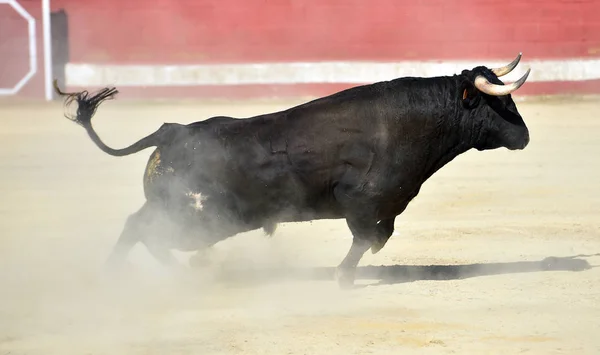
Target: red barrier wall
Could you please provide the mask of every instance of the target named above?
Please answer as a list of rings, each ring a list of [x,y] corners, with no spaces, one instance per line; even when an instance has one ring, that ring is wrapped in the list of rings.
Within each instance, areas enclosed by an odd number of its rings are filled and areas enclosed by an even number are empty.
[[[64,9],[68,13],[69,29],[70,63],[91,65],[96,71],[100,65],[168,65],[281,62],[363,61],[390,62],[439,60],[447,61],[466,60],[487,64],[485,60],[510,60],[521,50],[525,60],[557,60],[561,61],[594,60],[600,59],[600,1],[586,0],[559,1],[485,0],[462,1],[456,0],[403,1],[397,0],[276,0],[129,0],[125,2],[114,0],[52,0],[52,10]],[[227,84],[215,86],[201,84],[184,87],[162,83],[145,87],[131,83],[119,86],[123,96],[174,96],[179,94],[210,96],[246,96],[312,94],[321,95],[350,85],[339,74],[340,82],[231,85]],[[577,78],[536,79],[532,78],[520,91],[525,94],[600,92],[600,76],[583,71]],[[96,86],[92,81],[88,84],[78,75],[82,70],[70,72],[85,88]],[[39,0],[20,1],[37,4]],[[573,71],[565,66],[563,72]],[[591,69],[593,62],[586,62]]]
[[[53,0],[53,8],[66,8],[69,15],[72,61],[87,63],[197,63],[343,60],[468,59],[505,58],[523,51],[528,58],[561,58],[600,56],[600,1],[494,0],[439,0],[417,1],[382,0],[276,0],[131,0],[124,2],[113,0]]]

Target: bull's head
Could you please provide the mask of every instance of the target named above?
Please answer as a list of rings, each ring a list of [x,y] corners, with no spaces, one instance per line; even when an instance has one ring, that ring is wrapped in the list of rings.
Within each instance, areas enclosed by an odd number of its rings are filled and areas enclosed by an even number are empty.
[[[505,147],[512,150],[525,148],[529,142],[529,132],[510,94],[522,86],[530,73],[530,68],[518,81],[505,85],[498,77],[508,74],[516,67],[520,60],[521,53],[513,61],[504,67],[491,69],[481,66],[475,68],[471,70],[465,70],[461,73],[462,81],[457,94],[461,104],[461,108],[468,121],[474,122],[480,134],[474,147],[479,150],[490,149]]]

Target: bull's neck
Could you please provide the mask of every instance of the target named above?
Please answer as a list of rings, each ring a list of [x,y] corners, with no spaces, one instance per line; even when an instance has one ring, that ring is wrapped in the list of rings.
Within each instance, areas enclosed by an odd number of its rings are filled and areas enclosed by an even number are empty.
[[[447,164],[456,158],[456,157],[472,148],[472,146],[463,142],[454,142],[454,143],[443,146],[433,155],[437,158],[432,160],[425,172],[425,178],[428,178]]]
[[[424,178],[427,179],[437,171],[461,154],[473,148],[477,135],[473,122],[462,116],[462,111],[456,104],[455,94],[457,89],[453,87],[452,83],[450,83],[444,93],[445,100],[438,100],[438,106],[435,110],[422,117],[424,124],[427,128],[423,135],[426,139],[423,142],[424,146],[422,147],[427,153],[426,163],[423,167]]]

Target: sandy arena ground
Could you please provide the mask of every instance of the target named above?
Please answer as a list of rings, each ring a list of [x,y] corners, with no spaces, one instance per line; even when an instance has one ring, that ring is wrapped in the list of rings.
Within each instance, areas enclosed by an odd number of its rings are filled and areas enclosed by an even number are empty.
[[[4,104],[0,106],[0,355],[139,354],[333,354],[600,354],[600,268],[592,267],[600,264],[600,118],[600,101],[562,101],[518,103],[531,132],[531,144],[523,151],[468,152],[446,166],[424,185],[422,191],[396,223],[396,234],[377,256],[368,252],[363,259],[357,284],[367,286],[344,292],[331,280],[332,268],[342,260],[352,241],[344,220],[282,225],[272,240],[264,237],[261,231],[240,235],[216,246],[208,270],[165,271],[140,244],[130,256],[131,268],[119,276],[104,272],[103,263],[128,217],[143,202],[142,173],[151,149],[122,159],[103,154],[90,140],[82,128],[64,119],[61,104]],[[111,146],[122,147],[155,130],[164,121],[187,123],[214,115],[246,116],[284,108],[298,102],[205,104],[129,103],[117,100],[103,104],[93,121],[101,137]],[[185,263],[190,254],[176,253]]]

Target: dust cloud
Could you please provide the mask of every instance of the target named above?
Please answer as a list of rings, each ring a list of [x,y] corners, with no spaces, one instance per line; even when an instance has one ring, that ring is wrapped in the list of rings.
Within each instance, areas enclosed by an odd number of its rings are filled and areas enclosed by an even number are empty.
[[[324,284],[316,294],[313,287],[302,288],[286,286],[286,274],[280,272],[310,261],[310,255],[295,261],[294,243],[283,244],[281,239],[269,239],[260,231],[246,233],[215,247],[207,253],[208,266],[198,269],[187,268],[187,259],[193,254],[176,252],[181,267],[165,268],[150,255],[142,244],[137,245],[128,258],[128,265],[121,269],[106,268],[105,261],[122,229],[127,216],[136,211],[143,202],[141,178],[148,151],[120,159],[106,156],[95,147],[82,129],[62,118],[62,107],[55,105],[45,110],[33,110],[35,118],[20,120],[22,108],[8,108],[10,129],[3,134],[5,178],[2,183],[4,206],[2,249],[0,261],[0,275],[2,294],[0,305],[0,349],[10,348],[10,353],[73,353],[134,351],[137,343],[151,342],[158,337],[192,338],[209,343],[221,331],[217,323],[225,321],[231,305],[239,316],[255,318],[253,324],[275,326],[292,302],[292,310],[335,303],[336,288],[334,283]],[[281,279],[258,290],[254,288],[260,281],[251,277],[257,269],[277,272]],[[181,320],[191,323],[189,329],[170,331],[170,324]],[[99,128],[100,136],[112,145],[116,137]],[[109,119],[103,122],[102,107],[94,125],[101,127],[111,123]],[[109,163],[122,164],[120,168],[108,172],[102,165]],[[131,129],[126,138],[143,134]],[[129,125],[116,121],[120,132]],[[144,123],[148,130],[157,129],[150,123]],[[249,278],[232,277],[244,272]],[[42,127],[33,123],[43,118]]]

